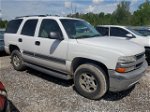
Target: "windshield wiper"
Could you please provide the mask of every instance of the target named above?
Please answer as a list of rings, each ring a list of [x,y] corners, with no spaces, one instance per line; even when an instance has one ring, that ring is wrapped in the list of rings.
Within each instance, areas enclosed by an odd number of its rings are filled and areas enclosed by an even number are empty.
[[[89,35],[84,35],[76,37],[76,39],[87,38],[101,36],[98,34],[96,35],[91,36]]]
[[[102,36],[98,34],[96,35],[90,36],[93,37]]]

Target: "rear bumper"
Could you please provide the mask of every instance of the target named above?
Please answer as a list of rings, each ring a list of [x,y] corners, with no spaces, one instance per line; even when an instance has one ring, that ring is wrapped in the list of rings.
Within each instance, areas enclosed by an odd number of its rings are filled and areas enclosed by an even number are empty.
[[[148,66],[146,61],[144,62],[142,67],[136,70],[126,73],[120,73],[116,72],[113,70],[109,70],[110,83],[109,90],[110,91],[114,92],[118,92],[121,91],[126,90],[131,87],[139,81],[142,76],[143,76],[145,71]]]

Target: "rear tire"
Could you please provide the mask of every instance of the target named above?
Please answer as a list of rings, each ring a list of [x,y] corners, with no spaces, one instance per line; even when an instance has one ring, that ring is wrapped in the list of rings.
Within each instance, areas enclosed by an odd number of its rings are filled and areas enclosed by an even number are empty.
[[[24,64],[23,59],[20,52],[18,50],[14,50],[13,52],[12,50],[11,57],[11,62],[15,70],[20,71],[24,70],[25,68]]]
[[[98,66],[94,64],[82,64],[84,65],[80,65],[77,69],[74,74],[74,81],[75,87],[79,94],[80,94],[85,97],[89,99],[95,100],[99,99],[107,92],[108,88],[107,84],[107,80],[105,72]]]

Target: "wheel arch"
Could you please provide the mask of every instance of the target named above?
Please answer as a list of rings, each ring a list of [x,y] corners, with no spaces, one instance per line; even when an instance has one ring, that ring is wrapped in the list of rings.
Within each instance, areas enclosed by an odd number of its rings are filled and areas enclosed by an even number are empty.
[[[103,69],[109,79],[108,70],[108,69],[106,65],[101,62],[94,60],[86,58],[78,57],[76,58],[74,58],[72,62],[71,67],[72,75],[78,67],[82,64],[89,63],[95,64]]]
[[[16,45],[11,45],[13,44],[9,45],[9,50],[10,54],[11,54],[13,50],[17,50],[20,51],[19,47]]]

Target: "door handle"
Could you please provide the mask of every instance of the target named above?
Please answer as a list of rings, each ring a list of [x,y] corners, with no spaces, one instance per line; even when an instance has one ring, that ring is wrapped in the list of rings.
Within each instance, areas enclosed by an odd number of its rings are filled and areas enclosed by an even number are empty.
[[[35,41],[35,45],[40,46],[40,41]]]
[[[19,37],[18,42],[22,42],[23,41],[21,37],[20,39]]]

